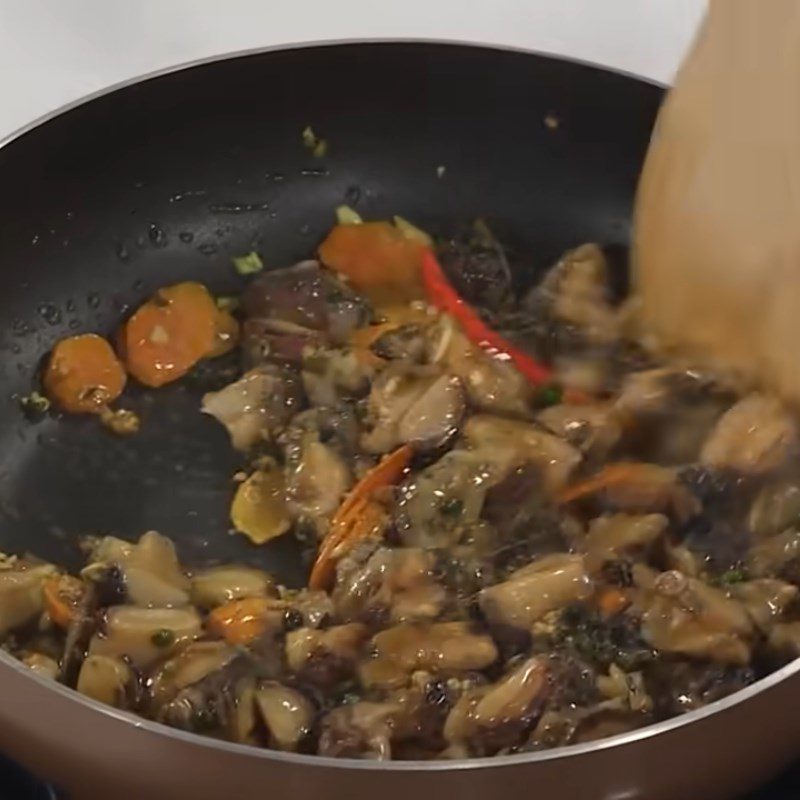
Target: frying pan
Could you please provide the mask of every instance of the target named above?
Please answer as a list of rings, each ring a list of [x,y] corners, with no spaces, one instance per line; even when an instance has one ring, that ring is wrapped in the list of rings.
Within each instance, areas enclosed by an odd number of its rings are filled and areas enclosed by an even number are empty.
[[[81,563],[75,540],[82,534],[111,532],[131,538],[153,527],[175,539],[186,564],[242,559],[260,564],[295,585],[306,572],[291,538],[257,549],[227,532],[231,477],[239,465],[222,428],[198,412],[199,396],[220,376],[204,375],[152,395],[131,389],[127,403],[142,414],[143,432],[129,439],[114,439],[89,419],[26,419],[17,402],[33,385],[40,359],[59,338],[77,331],[111,332],[128,309],[163,284],[194,278],[225,294],[239,289],[231,257],[257,248],[268,266],[283,266],[309,255],[332,222],[333,209],[344,201],[373,219],[398,213],[437,233],[484,215],[502,239],[527,256],[531,280],[562,250],[585,240],[625,246],[635,183],[662,92],[657,86],[581,64],[491,48],[435,43],[373,43],[322,46],[246,54],[160,75],[94,97],[10,139],[0,152],[0,548],[10,552],[29,552],[74,567]],[[3,653],[0,657],[0,749],[69,790],[72,798],[244,798],[259,793],[340,800],[493,796],[569,800],[664,800],[689,797],[728,798],[756,784],[800,752],[797,662],[732,698],[648,729],[602,741],[538,754],[438,763],[374,763],[282,754],[198,738],[99,705],[41,679]],[[314,158],[302,145],[301,130],[309,124],[330,143],[326,158]]]

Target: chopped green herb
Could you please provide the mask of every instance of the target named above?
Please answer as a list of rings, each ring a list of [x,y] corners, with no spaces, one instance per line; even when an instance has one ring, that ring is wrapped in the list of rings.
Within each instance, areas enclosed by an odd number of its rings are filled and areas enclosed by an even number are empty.
[[[454,517],[460,516],[462,514],[464,505],[460,499],[456,498],[449,498],[441,505],[441,512],[447,516]]]
[[[37,415],[45,414],[51,408],[51,403],[49,399],[37,391],[33,391],[25,397],[20,398],[19,403],[23,410],[28,414]]]
[[[118,435],[123,436],[132,435],[138,433],[141,423],[139,416],[133,411],[126,409],[120,409],[112,410],[105,406],[100,415],[101,423],[112,432]]]
[[[596,612],[584,605],[574,604],[562,609],[553,634],[554,642],[561,647],[574,651],[591,664],[606,669],[613,663],[627,671],[637,669],[652,660],[653,652],[642,638],[637,625],[632,618],[624,615],[619,618],[604,619]]]
[[[233,261],[236,271],[241,275],[255,274],[263,269],[263,263],[258,253],[254,251],[252,251],[244,256],[234,257]]]
[[[553,385],[542,388],[539,394],[539,400],[542,405],[547,406],[557,405],[561,402],[563,394],[562,390],[559,386]]]
[[[310,149],[314,147],[316,143],[317,138],[311,126],[306,126],[303,130],[301,134],[302,140],[305,147]]]
[[[241,304],[237,297],[229,296],[221,296],[216,298],[216,304],[218,309],[222,311],[232,312],[237,310]]]
[[[306,148],[311,151],[312,155],[317,158],[321,158],[326,155],[328,145],[326,139],[317,136],[311,126],[306,126],[301,133],[303,143]]]
[[[169,629],[160,629],[151,634],[151,641],[156,647],[163,648],[170,646],[175,641],[175,635],[173,631]]]
[[[746,581],[747,577],[745,573],[742,569],[732,569],[722,573],[719,577],[719,583],[723,585],[731,585],[740,583]]]
[[[428,234],[407,220],[399,216],[394,216],[393,221],[395,225],[400,231],[406,239],[417,242],[426,247],[433,247],[433,240]]]
[[[337,222],[341,225],[354,225],[361,224],[363,221],[362,217],[353,209],[346,205],[341,205],[337,207],[336,212]]]

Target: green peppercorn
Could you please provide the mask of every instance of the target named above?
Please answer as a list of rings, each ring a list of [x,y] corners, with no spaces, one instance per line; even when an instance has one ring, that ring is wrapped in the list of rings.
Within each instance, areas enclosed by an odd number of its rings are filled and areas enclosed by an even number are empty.
[[[169,629],[160,629],[151,634],[151,641],[156,647],[165,648],[173,644],[175,639],[175,635],[173,631]]]
[[[747,577],[745,573],[742,569],[730,569],[719,576],[719,583],[723,585],[730,585],[740,583],[746,581]]]
[[[442,515],[443,514],[450,517],[456,517],[462,515],[464,504],[459,498],[449,498],[442,503],[441,508]]]
[[[540,390],[538,398],[541,405],[546,406],[558,405],[562,400],[563,394],[563,390],[558,385],[550,385],[544,387]]]

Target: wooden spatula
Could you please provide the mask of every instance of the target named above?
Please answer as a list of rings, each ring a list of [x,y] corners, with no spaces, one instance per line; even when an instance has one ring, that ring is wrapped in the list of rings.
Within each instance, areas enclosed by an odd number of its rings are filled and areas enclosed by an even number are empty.
[[[745,383],[771,389],[800,407],[800,0],[711,0],[708,16],[660,114],[639,187],[635,223],[633,281],[640,300],[640,320],[648,340],[658,348],[699,364],[723,369]]]

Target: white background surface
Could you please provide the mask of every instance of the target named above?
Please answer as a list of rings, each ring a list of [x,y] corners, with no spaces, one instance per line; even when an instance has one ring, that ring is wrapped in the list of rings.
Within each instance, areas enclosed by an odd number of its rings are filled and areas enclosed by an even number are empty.
[[[111,84],[161,68],[225,52],[277,44],[321,40],[363,38],[443,38],[508,45],[574,56],[668,82],[700,19],[706,0],[0,0],[0,137],[54,108]]]

